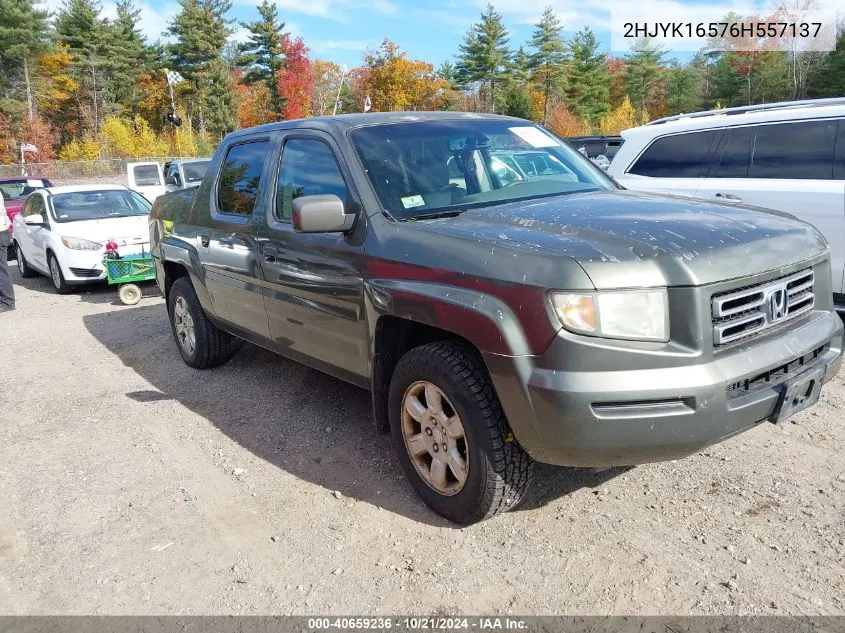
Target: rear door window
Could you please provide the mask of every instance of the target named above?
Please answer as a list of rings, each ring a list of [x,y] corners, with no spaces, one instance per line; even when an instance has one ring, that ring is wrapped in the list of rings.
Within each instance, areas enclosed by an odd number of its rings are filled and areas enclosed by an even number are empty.
[[[632,174],[662,178],[696,178],[700,177],[708,163],[712,147],[721,134],[721,130],[707,130],[703,131],[672,135],[656,139],[635,162],[628,172]]]
[[[836,125],[835,120],[775,124],[757,126],[750,172],[751,178],[790,179],[806,179],[829,180],[833,178]]]
[[[219,213],[245,216],[252,215],[258,195],[265,159],[271,148],[269,141],[256,141],[248,143],[235,145],[229,149],[220,171],[217,196]]]
[[[845,180],[845,119],[838,119],[838,127],[837,140],[835,154],[834,177],[835,180]]]

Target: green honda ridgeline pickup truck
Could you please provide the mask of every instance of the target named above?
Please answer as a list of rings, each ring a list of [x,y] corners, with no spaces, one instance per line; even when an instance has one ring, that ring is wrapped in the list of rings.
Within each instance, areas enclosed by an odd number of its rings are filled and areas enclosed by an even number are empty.
[[[815,228],[782,213],[625,191],[574,149],[531,122],[501,116],[453,113],[396,113],[341,116],[279,123],[235,132],[222,142],[200,187],[157,198],[151,220],[152,251],[178,349],[187,365],[202,370],[228,361],[244,339],[371,390],[375,431],[392,433],[400,463],[416,491],[436,512],[459,523],[472,523],[517,505],[529,486],[534,461],[573,466],[627,465],[682,457],[767,421],[780,422],[818,401],[821,386],[840,368],[844,329],[833,308],[828,246]]]

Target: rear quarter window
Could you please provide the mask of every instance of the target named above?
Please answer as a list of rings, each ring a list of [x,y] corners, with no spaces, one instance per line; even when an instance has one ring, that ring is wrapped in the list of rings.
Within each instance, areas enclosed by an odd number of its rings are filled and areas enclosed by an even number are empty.
[[[750,170],[750,178],[787,179],[806,179],[829,180],[833,178],[837,124],[834,120],[774,124],[757,126],[755,130],[755,139]]]
[[[721,130],[708,130],[706,131],[684,133],[661,137],[653,141],[628,170],[630,174],[662,178],[696,178],[701,176],[708,163],[712,146],[721,134]]]

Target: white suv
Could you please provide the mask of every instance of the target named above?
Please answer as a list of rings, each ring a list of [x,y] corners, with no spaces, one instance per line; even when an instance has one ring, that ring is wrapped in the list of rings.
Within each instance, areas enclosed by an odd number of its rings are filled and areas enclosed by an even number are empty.
[[[625,141],[608,169],[608,173],[627,189],[677,194],[721,202],[759,206],[789,213],[816,226],[830,243],[834,293],[837,306],[845,306],[845,97],[760,105],[674,116],[621,132]]]

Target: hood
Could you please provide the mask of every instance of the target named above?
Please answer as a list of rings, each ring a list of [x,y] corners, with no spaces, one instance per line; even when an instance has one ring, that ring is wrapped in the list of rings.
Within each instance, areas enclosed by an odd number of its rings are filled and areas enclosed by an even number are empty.
[[[607,191],[579,194],[470,210],[457,217],[421,222],[429,230],[498,245],[516,242],[568,257],[578,262],[598,289],[709,284],[769,271],[807,260],[825,252],[828,246],[820,233],[810,225],[782,213],[732,205],[722,205],[680,197],[625,191]]]
[[[75,237],[102,243],[107,242],[110,238],[115,240],[119,245],[134,244],[149,241],[149,215],[128,217],[58,223],[53,224],[54,231],[62,237]]]

